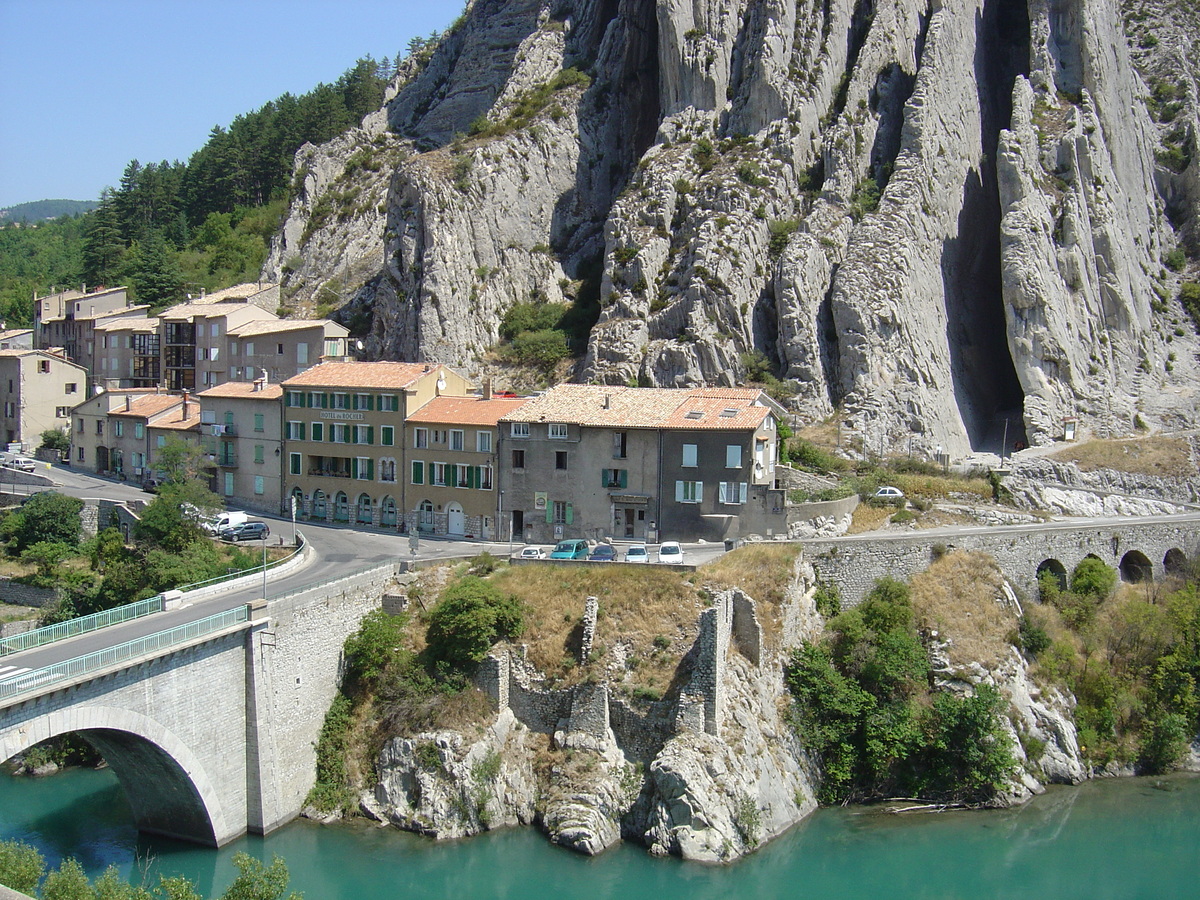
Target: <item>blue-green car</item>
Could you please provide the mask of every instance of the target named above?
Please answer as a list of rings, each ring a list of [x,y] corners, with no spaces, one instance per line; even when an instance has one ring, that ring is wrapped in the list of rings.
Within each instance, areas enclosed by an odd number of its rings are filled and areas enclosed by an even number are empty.
[[[567,539],[559,542],[550,555],[550,559],[587,559],[589,552],[589,547],[586,540],[576,539]]]

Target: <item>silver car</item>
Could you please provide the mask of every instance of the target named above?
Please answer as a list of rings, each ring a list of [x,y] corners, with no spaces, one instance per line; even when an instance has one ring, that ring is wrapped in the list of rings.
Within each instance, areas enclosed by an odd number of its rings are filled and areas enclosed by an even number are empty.
[[[629,563],[649,563],[649,557],[648,550],[644,544],[639,544],[628,547],[624,554],[624,562]]]
[[[665,564],[681,565],[684,561],[684,553],[682,548],[678,542],[665,542],[660,545],[658,552],[658,563]]]

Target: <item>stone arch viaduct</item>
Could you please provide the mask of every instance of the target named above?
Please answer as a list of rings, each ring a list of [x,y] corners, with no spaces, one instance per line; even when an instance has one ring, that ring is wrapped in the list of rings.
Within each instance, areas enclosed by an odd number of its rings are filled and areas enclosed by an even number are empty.
[[[339,683],[342,646],[367,611],[376,606],[396,568],[390,563],[290,596],[248,604],[244,621],[140,657],[48,683],[0,701],[0,760],[6,760],[48,738],[75,731],[94,745],[115,772],[129,800],[139,830],[220,847],[248,831],[266,833],[297,816],[315,777],[315,747],[325,714]],[[3,663],[19,663],[22,653],[0,659]]]
[[[934,529],[907,533],[804,541],[804,552],[822,581],[838,585],[844,602],[852,605],[860,601],[878,579],[888,575],[905,578],[927,568],[937,552],[956,550],[979,550],[992,554],[1011,583],[1031,596],[1035,596],[1039,569],[1049,571],[1062,578],[1086,557],[1093,556],[1118,569],[1124,582],[1158,580],[1200,552],[1200,514],[1129,519],[1100,520],[1082,524],[1075,522],[1057,522],[1034,525],[963,529]]]

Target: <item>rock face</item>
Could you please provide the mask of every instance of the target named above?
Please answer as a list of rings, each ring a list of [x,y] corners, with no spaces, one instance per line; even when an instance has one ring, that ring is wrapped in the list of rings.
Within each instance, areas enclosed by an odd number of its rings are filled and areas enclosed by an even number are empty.
[[[1127,431],[1135,414],[1175,428],[1198,420],[1197,336],[1176,298],[1182,278],[1160,264],[1177,243],[1196,251],[1200,176],[1187,148],[1197,128],[1191,37],[1199,23],[1194,5],[1166,0],[969,0],[957,4],[916,0],[656,0],[476,0],[432,52],[402,67],[385,107],[348,136],[298,153],[295,200],[264,269],[299,304],[340,302],[370,356],[476,365],[498,340],[502,314],[521,301],[576,302],[585,321],[601,305],[578,376],[599,382],[677,385],[738,383],[752,355],[786,379],[800,415],[815,420],[839,407],[845,427],[866,446],[963,452],[1057,438],[1066,415],[1107,433]]]

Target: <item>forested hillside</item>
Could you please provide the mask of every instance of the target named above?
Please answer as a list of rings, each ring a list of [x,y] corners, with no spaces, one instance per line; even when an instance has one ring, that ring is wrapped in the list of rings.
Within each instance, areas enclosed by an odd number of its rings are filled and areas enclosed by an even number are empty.
[[[385,88],[395,72],[394,62],[364,57],[332,84],[322,84],[300,96],[285,94],[237,118],[228,127],[214,126],[205,143],[187,162],[129,162],[116,187],[103,192],[98,209],[79,217],[66,216],[34,227],[13,223],[0,228],[0,313],[10,326],[29,324],[33,292],[45,293],[58,286],[129,284],[134,300],[161,308],[184,298],[185,294],[256,280],[271,236],[277,228],[288,198],[294,153],[306,142],[321,143],[336,137],[382,105]],[[421,50],[425,42],[418,38],[409,49]]]

